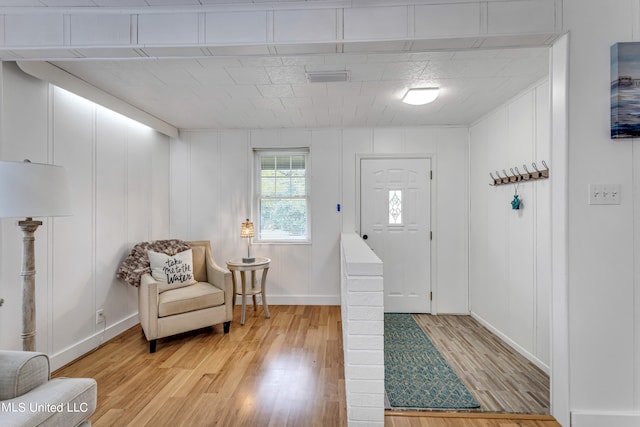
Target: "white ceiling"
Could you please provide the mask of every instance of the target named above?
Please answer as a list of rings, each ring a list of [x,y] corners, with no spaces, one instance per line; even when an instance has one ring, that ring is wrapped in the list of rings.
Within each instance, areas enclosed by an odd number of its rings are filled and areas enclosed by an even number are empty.
[[[353,53],[286,56],[238,56],[165,59],[54,61],[54,65],[179,128],[189,129],[237,128],[393,126],[469,124],[548,74],[548,47],[517,49],[396,53]],[[409,87],[439,86],[442,93],[434,103],[423,106],[409,106],[402,103],[401,98]],[[344,83],[308,83],[305,72],[344,70],[350,71],[351,80]]]
[[[207,49],[188,47],[166,47],[123,50],[113,53],[114,58],[82,59],[93,54],[77,48],[68,51],[68,61],[63,50],[53,51],[52,64],[177,128],[185,129],[396,126],[469,124],[548,75],[548,47],[529,47],[492,49],[485,46],[489,41],[470,38],[456,43],[471,43],[472,50],[446,50],[447,40],[436,42],[439,50],[422,52],[420,41],[395,43],[390,42],[364,43],[344,47],[344,52],[334,45],[277,46],[264,55],[246,47]],[[291,0],[1,0],[0,7],[38,8],[145,7],[259,6]],[[409,87],[439,86],[442,90],[439,98],[430,105],[410,106],[402,103],[401,98]],[[307,83],[306,72],[346,70],[350,72],[350,81],[345,83]],[[347,3],[351,5],[381,3],[388,0],[307,0],[311,3]],[[513,40],[523,46],[533,46],[548,42],[548,37],[533,36]],[[33,50],[34,59],[45,59],[50,53]],[[433,49],[428,41],[421,44],[424,50]],[[30,50],[21,53],[28,57]]]

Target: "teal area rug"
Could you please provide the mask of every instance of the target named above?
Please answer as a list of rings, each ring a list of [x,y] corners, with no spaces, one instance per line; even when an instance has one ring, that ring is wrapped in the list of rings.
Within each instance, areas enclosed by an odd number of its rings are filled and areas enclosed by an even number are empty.
[[[385,387],[389,405],[393,408],[457,409],[477,408],[480,406],[453,370],[410,314],[402,313],[385,313],[384,320]]]

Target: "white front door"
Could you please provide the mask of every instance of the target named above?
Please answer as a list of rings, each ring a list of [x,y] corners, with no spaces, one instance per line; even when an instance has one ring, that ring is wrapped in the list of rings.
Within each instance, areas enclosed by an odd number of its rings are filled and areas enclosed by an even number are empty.
[[[431,313],[431,283],[430,224],[431,158],[361,158],[360,170],[360,235],[383,262],[384,280],[384,312]]]

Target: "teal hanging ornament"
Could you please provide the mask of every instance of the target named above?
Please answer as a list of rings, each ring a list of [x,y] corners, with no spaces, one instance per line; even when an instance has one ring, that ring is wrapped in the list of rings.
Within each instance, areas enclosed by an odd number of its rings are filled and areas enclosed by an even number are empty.
[[[517,195],[518,185],[517,183],[515,186],[515,192],[512,202],[511,200],[511,205],[513,210],[519,210],[522,202],[519,198],[518,193]]]
[[[516,194],[515,193],[513,200],[511,201],[511,205],[513,210],[518,210],[520,209],[521,201],[519,198],[520,197]]]

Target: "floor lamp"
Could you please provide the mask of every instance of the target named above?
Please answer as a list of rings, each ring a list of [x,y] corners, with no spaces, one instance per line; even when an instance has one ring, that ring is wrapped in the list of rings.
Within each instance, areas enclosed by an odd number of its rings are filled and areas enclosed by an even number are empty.
[[[59,166],[35,163],[26,160],[22,162],[10,162],[0,161],[0,218],[26,218],[17,223],[23,233],[22,272],[22,335],[23,351],[35,351],[35,275],[34,234],[38,227],[42,225],[42,221],[33,220],[34,217],[66,216],[71,214],[69,192],[65,169]]]

